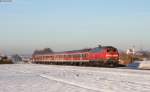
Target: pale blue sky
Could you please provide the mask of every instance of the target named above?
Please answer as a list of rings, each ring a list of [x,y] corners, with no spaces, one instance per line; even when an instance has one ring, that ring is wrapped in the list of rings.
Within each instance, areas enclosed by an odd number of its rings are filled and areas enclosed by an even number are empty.
[[[143,48],[146,49],[150,49],[150,25],[149,27],[150,21],[150,0],[11,0],[14,2],[6,3],[0,3],[0,52],[8,53],[32,53],[33,49],[38,49],[46,47],[51,47],[53,50],[58,51],[77,49],[96,46],[99,42],[103,45],[111,45],[116,47],[120,49],[125,49],[131,47],[135,45],[137,49]]]

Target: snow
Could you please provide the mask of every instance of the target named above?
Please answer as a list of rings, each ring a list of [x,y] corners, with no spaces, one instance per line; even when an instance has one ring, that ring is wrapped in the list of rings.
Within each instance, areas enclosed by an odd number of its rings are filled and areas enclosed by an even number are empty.
[[[150,61],[142,61],[139,66],[139,69],[150,69]]]
[[[132,63],[127,65],[128,68],[135,69],[148,69],[146,70],[150,69],[150,61],[136,61]]]
[[[87,67],[67,66],[50,65],[46,65],[26,64],[13,64],[11,65],[0,65],[0,92],[150,92],[150,71],[148,70],[139,70],[127,69],[109,68],[105,68]]]

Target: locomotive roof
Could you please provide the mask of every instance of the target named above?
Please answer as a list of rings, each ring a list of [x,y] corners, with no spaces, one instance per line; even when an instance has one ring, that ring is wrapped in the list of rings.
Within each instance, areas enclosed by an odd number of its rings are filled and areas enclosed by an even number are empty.
[[[104,46],[101,48],[114,48],[116,47],[110,46]]]
[[[67,53],[80,52],[87,52],[91,50],[91,48],[89,48],[87,49],[76,50],[68,51],[64,51]]]
[[[115,48],[112,46],[99,46],[101,47],[89,48],[78,50],[67,51],[61,52],[50,52],[52,53],[48,52],[50,53],[47,52],[43,53],[45,52],[42,53],[38,53],[32,55],[38,55],[51,54],[65,54],[63,53],[67,54],[71,53],[75,53],[88,52],[94,50],[101,50],[105,48]]]

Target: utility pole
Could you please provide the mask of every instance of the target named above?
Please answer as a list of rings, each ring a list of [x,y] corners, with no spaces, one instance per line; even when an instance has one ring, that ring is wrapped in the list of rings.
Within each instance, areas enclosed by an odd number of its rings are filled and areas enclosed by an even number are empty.
[[[130,63],[133,63],[134,59],[135,51],[135,46],[133,45],[132,49],[128,49],[126,53],[127,53],[128,57],[128,58],[130,61]]]

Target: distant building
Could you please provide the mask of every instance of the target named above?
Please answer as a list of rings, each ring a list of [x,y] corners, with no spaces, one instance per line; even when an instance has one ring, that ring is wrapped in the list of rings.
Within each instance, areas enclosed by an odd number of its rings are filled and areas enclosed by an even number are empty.
[[[53,53],[53,50],[50,48],[45,48],[41,50],[36,50],[32,53],[34,54],[32,55],[41,54]]]
[[[21,57],[20,56],[16,54],[17,55],[13,55],[11,58],[13,63],[18,63],[23,62]]]
[[[0,56],[0,60],[2,60],[2,56]]]
[[[22,55],[21,57],[23,62],[26,63],[31,63],[31,56],[29,55]]]
[[[126,54],[129,55],[134,55],[135,53],[134,47],[133,49],[127,49]]]
[[[12,60],[10,59],[6,56],[0,56],[0,64],[13,64]]]

